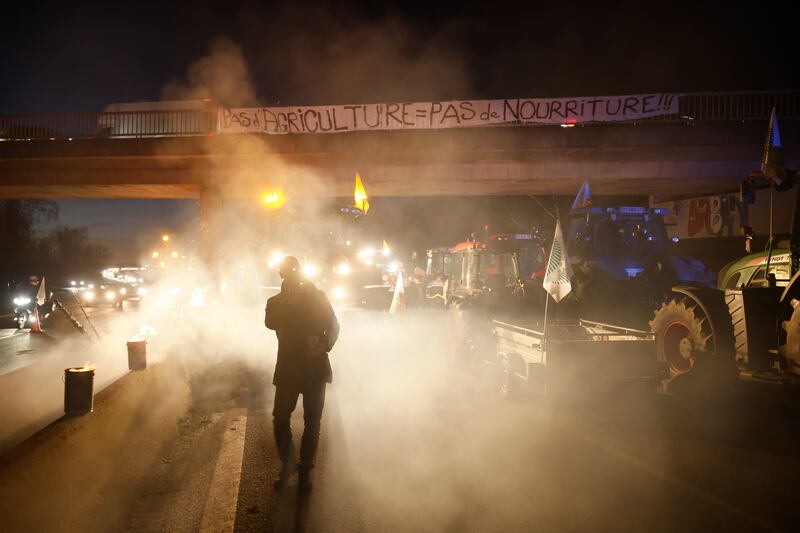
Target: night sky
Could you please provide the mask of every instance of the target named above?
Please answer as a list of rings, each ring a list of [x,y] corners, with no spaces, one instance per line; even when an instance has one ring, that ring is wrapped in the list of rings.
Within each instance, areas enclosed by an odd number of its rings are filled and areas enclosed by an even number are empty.
[[[796,88],[800,86],[796,18],[789,15],[790,2],[712,3],[635,2],[549,3],[455,2],[400,3],[392,6],[377,2],[227,2],[107,2],[100,5],[77,2],[30,2],[3,9],[0,37],[0,113],[100,110],[113,102],[210,96],[222,104],[339,104],[467,98],[496,98]],[[186,202],[95,202],[63,202],[61,222],[89,226],[92,235],[106,240],[129,238],[130,228],[172,223],[194,212]],[[233,73],[219,74],[220,65],[208,57],[234,58]]]

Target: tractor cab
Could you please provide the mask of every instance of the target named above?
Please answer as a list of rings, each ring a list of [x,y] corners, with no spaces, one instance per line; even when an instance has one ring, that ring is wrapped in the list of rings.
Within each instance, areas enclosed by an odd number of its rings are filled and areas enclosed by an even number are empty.
[[[547,242],[535,233],[503,233],[492,235],[489,240],[490,245],[499,250],[512,251],[516,253],[522,280],[542,279],[546,270]]]
[[[663,218],[666,210],[632,206],[608,207],[590,207],[570,210],[570,228],[567,241],[569,253],[574,258],[588,261],[605,260],[613,258],[629,262],[636,262],[647,256],[668,253],[668,237]],[[621,277],[634,277],[638,272],[624,269],[619,273]]]
[[[504,305],[511,302],[523,292],[517,253],[493,245],[480,242],[462,242],[453,247],[450,264],[450,274],[446,298],[448,302],[463,300],[477,301],[489,305]]]

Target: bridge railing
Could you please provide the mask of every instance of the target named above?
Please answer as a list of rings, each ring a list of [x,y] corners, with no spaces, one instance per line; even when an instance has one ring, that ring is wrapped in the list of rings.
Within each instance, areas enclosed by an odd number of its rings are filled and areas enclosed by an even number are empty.
[[[217,131],[217,110],[212,109],[196,110],[142,111],[118,112],[71,112],[13,115],[0,115],[0,140],[80,139],[95,138],[138,138],[203,136],[214,135]],[[680,95],[678,113],[635,121],[643,123],[656,123],[742,122],[767,119],[774,105],[780,119],[800,119],[800,90],[754,91],[703,93],[689,93]]]
[[[783,91],[748,91],[705,93],[689,93],[681,95],[679,99],[679,110],[677,114],[659,116],[646,119],[647,122],[742,122],[768,119],[773,105],[779,118],[784,119],[800,119],[800,90],[787,90]]]
[[[74,112],[16,115],[0,115],[0,140],[66,139],[107,138],[139,138],[162,137],[205,136],[216,132],[217,118],[217,110],[173,110],[167,111],[99,112]]]

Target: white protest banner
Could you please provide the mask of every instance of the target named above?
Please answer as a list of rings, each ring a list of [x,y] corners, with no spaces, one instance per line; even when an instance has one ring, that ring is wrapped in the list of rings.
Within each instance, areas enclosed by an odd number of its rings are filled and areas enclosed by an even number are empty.
[[[460,128],[518,124],[578,124],[582,123],[628,121],[678,113],[679,94],[658,94],[592,97],[481,100],[463,100],[431,102],[317,106],[234,108],[221,109],[218,114],[218,133],[306,134],[313,133],[335,133],[360,131]]]

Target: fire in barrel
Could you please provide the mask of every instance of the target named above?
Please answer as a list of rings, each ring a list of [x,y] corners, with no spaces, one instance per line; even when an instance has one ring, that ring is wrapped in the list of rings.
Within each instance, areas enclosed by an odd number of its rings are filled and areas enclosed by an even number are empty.
[[[95,368],[87,362],[83,367],[72,367],[65,369],[64,376],[65,389],[64,396],[64,410],[66,415],[71,416],[79,416],[92,411],[93,407],[93,387]]]

